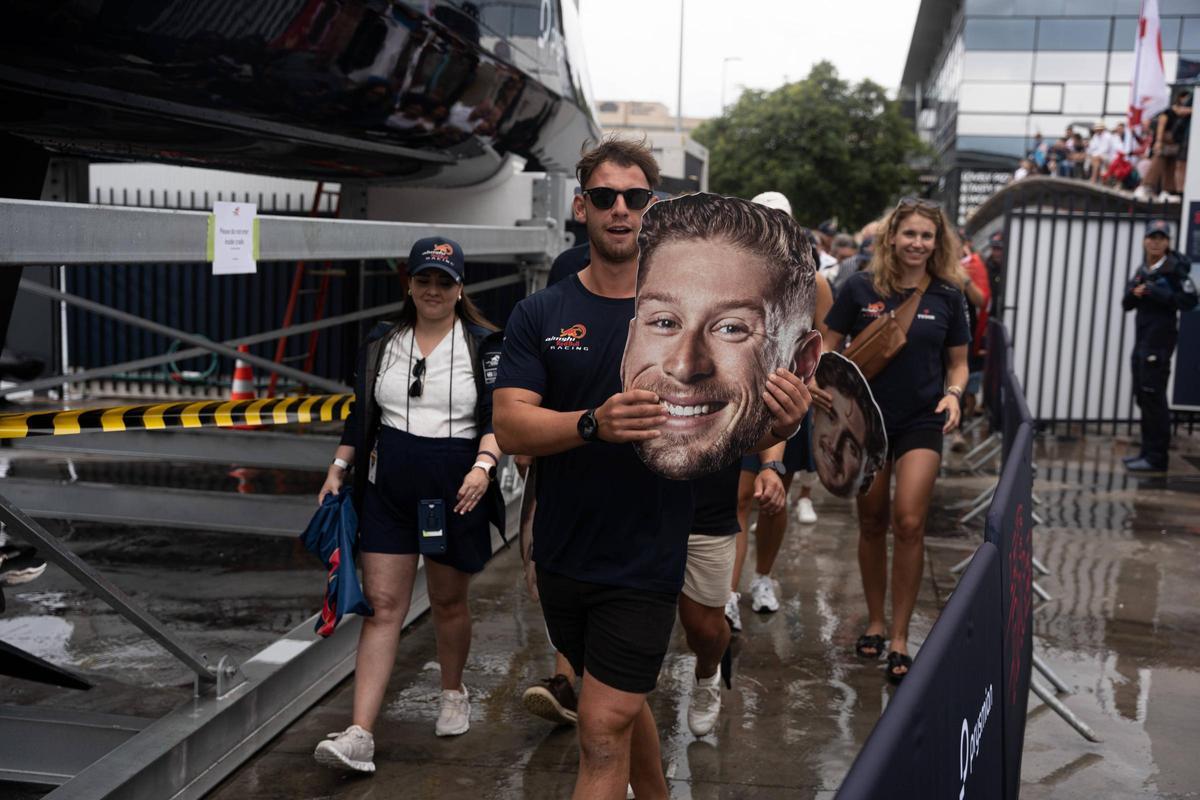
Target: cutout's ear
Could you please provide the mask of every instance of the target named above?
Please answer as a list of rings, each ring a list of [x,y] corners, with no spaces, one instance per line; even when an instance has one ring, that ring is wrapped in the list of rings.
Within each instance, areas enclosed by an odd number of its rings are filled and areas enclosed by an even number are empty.
[[[792,363],[793,367],[792,372],[807,383],[812,379],[822,353],[822,337],[818,330],[812,330],[798,342]]]
[[[575,221],[579,223],[586,223],[585,196],[581,194],[576,194],[572,200],[572,210]]]

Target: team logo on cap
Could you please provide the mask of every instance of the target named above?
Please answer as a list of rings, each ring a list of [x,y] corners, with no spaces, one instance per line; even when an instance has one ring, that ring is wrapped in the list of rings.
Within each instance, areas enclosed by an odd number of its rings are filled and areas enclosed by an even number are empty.
[[[446,243],[436,244],[430,249],[423,252],[422,255],[430,259],[449,262],[454,254],[453,245]]]

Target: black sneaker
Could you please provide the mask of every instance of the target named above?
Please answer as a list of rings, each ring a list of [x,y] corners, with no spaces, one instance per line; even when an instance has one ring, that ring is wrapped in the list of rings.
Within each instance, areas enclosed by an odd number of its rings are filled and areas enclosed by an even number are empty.
[[[39,577],[46,570],[46,561],[36,555],[36,551],[29,547],[17,547],[10,544],[0,548],[0,585],[11,586],[27,583]]]
[[[523,705],[530,713],[554,723],[572,725],[577,724],[577,697],[571,682],[567,677],[561,674],[556,674],[552,678],[544,679],[539,684],[526,689],[522,699]]]

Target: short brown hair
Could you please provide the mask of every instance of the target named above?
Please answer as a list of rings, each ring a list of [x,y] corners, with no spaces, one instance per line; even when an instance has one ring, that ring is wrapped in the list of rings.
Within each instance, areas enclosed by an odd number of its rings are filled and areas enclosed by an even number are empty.
[[[655,189],[659,185],[660,179],[659,167],[645,140],[636,141],[615,135],[611,135],[603,138],[595,147],[585,150],[576,166],[576,175],[581,188],[587,188],[587,184],[595,170],[605,163],[610,162],[622,167],[639,167],[647,180],[650,189]]]

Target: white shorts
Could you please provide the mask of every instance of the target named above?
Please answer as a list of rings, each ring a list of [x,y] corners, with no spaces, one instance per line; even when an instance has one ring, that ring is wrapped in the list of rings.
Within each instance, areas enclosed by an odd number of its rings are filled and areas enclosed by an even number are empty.
[[[699,604],[711,607],[724,607],[730,595],[733,568],[736,551],[736,535],[724,535],[720,536],[693,534],[689,537],[683,594]]]

